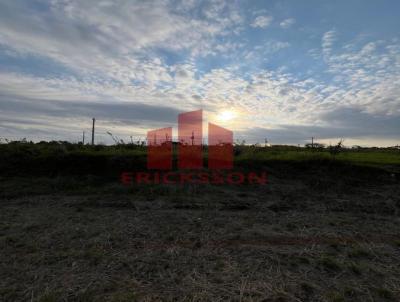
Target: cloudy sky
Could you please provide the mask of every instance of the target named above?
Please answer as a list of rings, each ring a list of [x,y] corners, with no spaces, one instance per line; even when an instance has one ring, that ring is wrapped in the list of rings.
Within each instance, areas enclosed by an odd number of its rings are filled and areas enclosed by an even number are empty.
[[[252,1],[218,0],[208,1],[176,0],[145,1],[75,0],[0,0],[0,138],[42,140],[80,140],[84,129],[89,135],[92,117],[96,117],[98,129],[97,142],[109,143],[108,130],[122,139],[145,137],[147,130],[176,125],[177,113],[203,108],[206,119],[233,130],[235,138],[249,142],[264,142],[265,137],[272,143],[304,144],[313,136],[320,142],[333,143],[344,137],[346,145],[375,145],[384,146],[400,144],[400,2],[395,0],[362,0]]]

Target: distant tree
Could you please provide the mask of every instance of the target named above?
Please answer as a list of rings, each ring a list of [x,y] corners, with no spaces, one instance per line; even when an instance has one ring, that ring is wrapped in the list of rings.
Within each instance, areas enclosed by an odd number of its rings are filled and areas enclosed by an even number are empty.
[[[118,138],[119,137],[113,135],[110,131],[105,132],[111,137],[116,145],[124,144],[124,142]]]
[[[321,150],[325,148],[325,145],[320,143],[309,143],[305,144],[306,149],[307,148],[311,148],[309,149],[313,148],[317,150]]]
[[[361,146],[357,145],[354,145],[350,148],[355,151],[359,151],[363,149]]]
[[[240,141],[238,138],[234,144],[236,146],[245,146],[246,145],[246,141],[244,140]]]
[[[341,139],[337,144],[333,146],[331,144],[329,147],[329,151],[332,156],[335,156],[341,152],[343,148],[343,139]]]

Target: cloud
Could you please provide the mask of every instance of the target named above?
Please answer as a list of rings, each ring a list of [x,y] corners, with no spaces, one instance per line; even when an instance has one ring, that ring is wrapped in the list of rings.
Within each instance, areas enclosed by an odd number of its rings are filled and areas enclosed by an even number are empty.
[[[255,28],[265,28],[269,26],[273,20],[273,18],[274,17],[265,15],[266,16],[257,16],[250,25]]]
[[[211,116],[229,108],[239,113],[237,119],[228,127],[238,133],[253,129],[266,129],[289,139],[292,131],[294,140],[314,130],[322,137],[335,137],[345,133],[366,137],[370,128],[371,135],[393,137],[393,130],[400,113],[400,40],[356,36],[353,40],[343,42],[337,38],[348,36],[334,29],[324,32],[314,29],[313,37],[294,39],[277,40],[278,34],[291,34],[272,27],[265,38],[258,29],[270,26],[273,19],[267,10],[257,11],[243,9],[243,4],[235,1],[205,1],[200,4],[195,1],[99,1],[56,0],[28,5],[26,1],[19,0],[0,3],[0,110],[2,132],[8,133],[39,133],[68,138],[71,128],[79,135],[93,114],[101,120],[103,125],[122,134],[135,133],[142,136],[147,130],[169,122],[179,112],[202,108]],[[301,67],[305,53],[314,58],[312,66]],[[279,23],[282,28],[287,28],[295,22],[292,17]],[[338,122],[340,114],[354,123]],[[251,28],[245,26],[252,19]]]
[[[1,101],[0,106],[0,126],[3,135],[17,139],[24,137],[33,140],[57,140],[68,139],[76,141],[81,135],[83,130],[89,133],[90,129],[91,118],[95,117],[97,121],[96,134],[99,141],[111,143],[111,139],[107,134],[107,130],[125,139],[131,135],[144,138],[149,129],[161,128],[175,125],[177,116],[181,111],[175,108],[159,105],[151,105],[139,103],[115,102],[111,103],[97,102],[84,102],[72,100],[42,100],[20,97],[0,95]]]
[[[254,63],[255,62],[265,62],[273,58],[273,54],[276,53],[281,50],[290,47],[291,43],[284,41],[268,40],[268,41],[260,45],[255,46],[252,50],[245,51],[243,54],[243,62],[247,62],[246,63],[250,62]]]
[[[0,4],[0,44],[23,55],[34,55],[40,57],[45,57],[58,62],[79,73],[92,74],[100,73],[119,81],[135,77],[134,70],[142,63],[142,59],[152,57],[152,48],[164,49],[175,52],[180,51],[187,51],[195,55],[203,56],[220,52],[216,46],[220,44],[218,37],[236,29],[243,20],[238,11],[231,5],[225,5],[210,4],[204,12],[207,18],[196,18],[172,8],[172,4],[168,1],[147,1],[143,2],[123,1],[106,2],[99,6],[97,1],[56,1],[49,2],[48,13],[43,15],[34,5],[24,5],[22,1],[14,1]],[[36,17],[40,13],[40,18]]]
[[[290,43],[286,41],[275,41],[271,40],[266,42],[263,48],[264,48],[267,53],[273,53],[286,48],[290,47]]]
[[[296,20],[293,18],[289,18],[284,20],[280,23],[280,27],[281,27],[285,29],[289,28],[290,27],[294,24],[295,24]]]
[[[326,56],[330,55],[332,48],[333,44],[336,40],[337,36],[337,34],[335,30],[331,30],[329,31],[324,33],[323,37],[322,38],[322,50],[324,55]]]
[[[342,107],[321,116],[321,118],[325,123],[325,125],[275,125],[274,127],[264,128],[257,127],[237,132],[238,137],[245,137],[249,143],[263,142],[266,137],[271,144],[304,144],[310,142],[311,136],[323,143],[330,143],[334,144],[338,141],[343,138],[347,146],[359,143],[359,138],[364,138],[364,143],[370,141],[378,142],[383,141],[387,144],[396,144],[398,137],[398,130],[400,127],[400,117],[376,116],[372,116],[362,111],[350,108]]]
[[[33,103],[31,99],[8,99],[7,101],[3,101],[0,106],[1,111],[14,116],[22,112],[28,115],[38,115],[64,118],[69,117],[82,118],[89,119],[93,117],[109,121],[122,122],[128,125],[142,124],[150,122],[154,124],[162,123],[174,123],[177,115],[181,112],[178,109],[159,105],[158,106],[139,103],[124,103],[120,102],[108,103],[92,102],[88,103],[84,103],[76,101],[63,101],[41,100],[35,100]]]
[[[32,124],[38,124],[42,119],[43,127],[35,126],[38,131],[52,131],[60,134],[67,133],[70,123],[64,121],[72,119],[80,126],[94,114],[107,123],[107,127],[117,127],[119,133],[127,133],[131,132],[144,134],[148,128],[157,128],[161,123],[134,114],[142,111],[141,106],[150,106],[148,112],[160,106],[161,108],[168,107],[170,111],[164,111],[156,118],[161,121],[163,115],[174,118],[176,113],[201,108],[211,115],[229,107],[240,113],[234,124],[228,126],[238,134],[242,133],[254,137],[257,133],[245,130],[252,128],[268,129],[277,135],[288,139],[285,143],[290,143],[290,132],[296,133],[293,142],[310,132],[315,131],[315,136],[326,139],[333,139],[339,137],[373,137],[375,142],[386,134],[386,139],[393,139],[400,114],[400,73],[398,57],[399,49],[396,44],[370,41],[357,46],[343,48],[342,52],[331,53],[327,58],[327,72],[333,75],[333,80],[327,83],[312,77],[300,78],[282,69],[275,71],[263,69],[244,74],[235,68],[214,68],[207,72],[199,73],[194,62],[168,66],[160,60],[143,61],[135,72],[139,83],[123,83],[92,78],[77,79],[73,77],[63,78],[44,78],[13,73],[0,73],[0,99],[7,100],[0,109],[2,113],[2,119],[8,119],[2,125],[14,129],[25,129],[25,124],[19,125],[24,116],[31,116]],[[277,41],[269,41],[253,51],[259,53],[274,52],[289,46],[287,42]],[[10,102],[17,106],[12,109]],[[16,119],[13,124],[9,119]]]

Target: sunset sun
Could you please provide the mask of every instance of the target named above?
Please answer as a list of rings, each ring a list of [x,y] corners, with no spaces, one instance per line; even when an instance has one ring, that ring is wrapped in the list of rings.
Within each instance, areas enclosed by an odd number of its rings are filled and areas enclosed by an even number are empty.
[[[237,115],[234,111],[228,110],[224,110],[226,111],[221,111],[217,116],[219,121],[226,122],[230,121],[236,117]]]

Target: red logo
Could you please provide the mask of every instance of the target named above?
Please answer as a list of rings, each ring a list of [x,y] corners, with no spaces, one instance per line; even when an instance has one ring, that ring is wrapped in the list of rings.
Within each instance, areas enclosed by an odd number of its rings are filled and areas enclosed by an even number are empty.
[[[179,114],[178,119],[178,140],[174,142],[172,138],[172,127],[164,128],[148,131],[147,136],[147,169],[157,171],[135,172],[123,172],[121,175],[121,181],[125,184],[129,185],[134,183],[139,184],[183,184],[187,183],[204,184],[232,184],[236,185],[245,183],[256,184],[267,184],[267,176],[266,172],[256,173],[252,172],[230,171],[233,167],[233,132],[229,130],[212,123],[208,123],[208,140],[206,145],[203,140],[203,119],[202,110],[195,111]],[[177,155],[177,168],[182,172],[176,171],[168,171],[173,170],[174,156],[175,152]]]
[[[173,161],[173,150],[176,149],[178,156],[178,169],[203,169],[203,133],[202,129],[203,123],[202,114],[202,110],[195,111],[179,114],[178,119],[178,140],[175,144],[172,140],[172,127],[148,131],[147,136],[148,151],[147,156],[147,169],[171,170]],[[229,130],[214,124],[208,122],[208,140],[206,157],[208,162],[207,167],[210,169],[233,169],[233,132]]]

